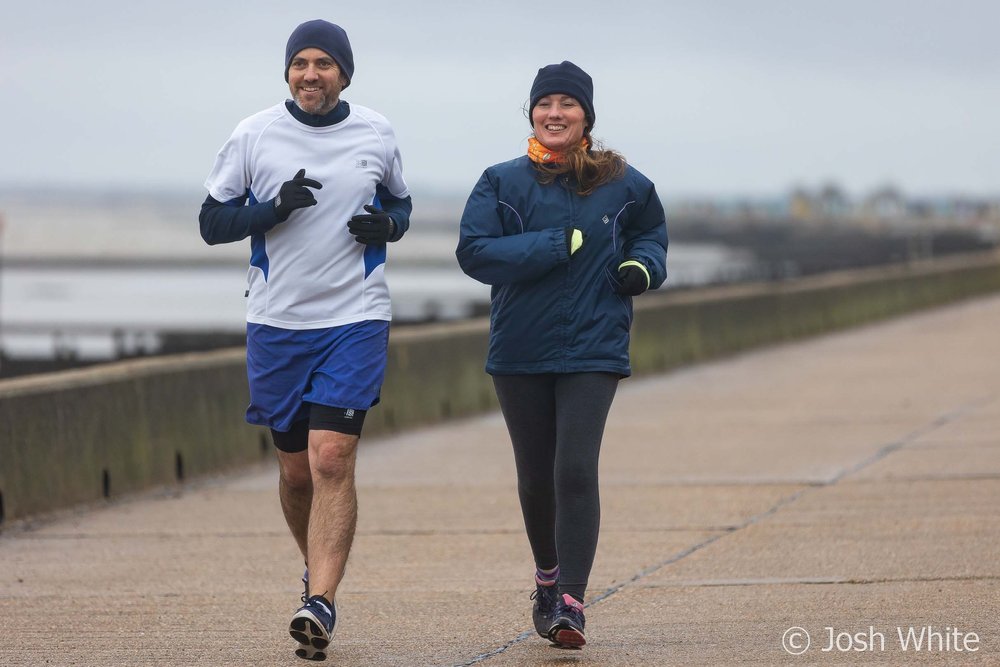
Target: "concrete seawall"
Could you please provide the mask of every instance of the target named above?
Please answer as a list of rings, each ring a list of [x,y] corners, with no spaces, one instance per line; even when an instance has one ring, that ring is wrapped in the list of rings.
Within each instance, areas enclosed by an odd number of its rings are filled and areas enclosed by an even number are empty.
[[[108,364],[94,368],[0,382],[0,521],[12,520],[239,466],[271,456],[267,431],[246,425],[240,418],[248,400],[243,349]],[[823,333],[1000,290],[1000,253],[987,253],[925,263],[834,274],[784,283],[659,293],[638,298],[631,346],[634,372],[641,374],[661,371],[763,345]],[[373,435],[495,408],[492,383],[483,370],[489,326],[484,320],[394,330],[382,404],[370,413],[365,434]]]

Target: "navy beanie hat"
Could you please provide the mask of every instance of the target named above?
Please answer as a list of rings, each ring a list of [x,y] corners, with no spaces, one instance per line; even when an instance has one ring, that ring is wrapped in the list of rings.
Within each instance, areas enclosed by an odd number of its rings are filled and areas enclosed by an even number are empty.
[[[595,114],[593,104],[593,85],[592,78],[582,69],[570,61],[563,61],[562,63],[548,65],[538,70],[530,92],[529,116],[534,107],[541,98],[554,93],[559,93],[571,96],[579,102],[584,110],[589,126],[593,127],[595,120]]]
[[[289,68],[293,58],[299,52],[307,48],[317,48],[325,52],[335,60],[346,78],[348,86],[353,76],[354,70],[353,52],[345,30],[339,26],[320,19],[316,19],[301,24],[293,31],[288,40],[286,47],[284,76],[287,82]]]

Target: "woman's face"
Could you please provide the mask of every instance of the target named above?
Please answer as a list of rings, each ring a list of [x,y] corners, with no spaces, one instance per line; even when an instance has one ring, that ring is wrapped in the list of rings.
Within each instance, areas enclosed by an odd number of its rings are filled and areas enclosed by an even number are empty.
[[[542,97],[532,109],[531,118],[535,136],[538,141],[553,152],[560,152],[579,144],[583,136],[586,122],[585,111],[576,99],[567,95],[558,93]]]

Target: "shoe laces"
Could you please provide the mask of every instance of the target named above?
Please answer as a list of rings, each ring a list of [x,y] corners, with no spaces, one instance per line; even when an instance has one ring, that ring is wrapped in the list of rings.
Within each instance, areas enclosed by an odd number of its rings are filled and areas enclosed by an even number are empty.
[[[555,593],[555,586],[543,586],[536,583],[536,589],[530,594],[529,599],[537,601],[541,609],[548,610],[554,608],[557,601]]]
[[[569,615],[581,621],[585,618],[584,616],[583,605],[568,595],[564,595],[562,600],[560,601],[558,613],[562,615]],[[567,602],[565,598],[569,598],[572,602]]]

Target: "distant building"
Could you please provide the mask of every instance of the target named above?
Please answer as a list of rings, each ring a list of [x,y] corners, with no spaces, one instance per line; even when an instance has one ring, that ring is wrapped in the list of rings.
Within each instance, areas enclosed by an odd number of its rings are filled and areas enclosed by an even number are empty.
[[[894,184],[886,184],[855,200],[836,182],[828,182],[815,189],[800,185],[794,187],[783,197],[694,198],[671,202],[669,213],[674,217],[736,224],[787,221],[813,225],[852,224],[867,227],[873,231],[900,233],[952,228],[974,229],[984,236],[1000,238],[1000,198],[972,197],[965,196],[909,198]]]
[[[852,213],[852,205],[850,200],[844,191],[837,185],[833,183],[828,183],[821,188],[817,199],[817,203],[819,215],[826,220],[844,220],[850,217]]]
[[[789,214],[792,219],[799,221],[809,221],[815,218],[815,206],[813,198],[803,187],[796,187],[789,196],[789,205],[788,203]]]
[[[901,191],[892,185],[888,185],[880,188],[871,193],[863,202],[861,206],[861,214],[866,218],[882,221],[894,221],[906,217],[908,213],[907,203]]]

